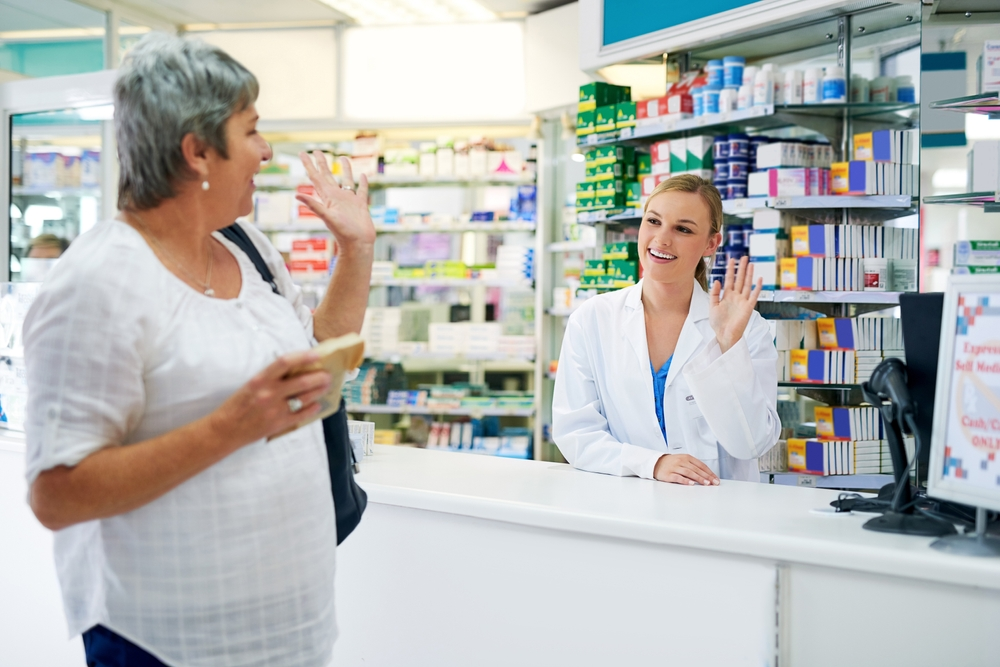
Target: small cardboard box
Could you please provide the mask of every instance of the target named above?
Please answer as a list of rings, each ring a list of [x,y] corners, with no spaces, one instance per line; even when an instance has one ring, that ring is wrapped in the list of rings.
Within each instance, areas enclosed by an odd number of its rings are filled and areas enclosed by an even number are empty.
[[[696,136],[685,139],[687,152],[686,167],[687,170],[704,170],[713,168],[713,151],[714,137],[708,136]]]
[[[830,170],[830,186],[832,194],[836,195],[847,194],[849,190],[849,162],[838,162],[832,164]]]
[[[586,181],[576,184],[576,194],[577,200],[588,197],[594,197],[596,192],[596,182],[590,181]]]
[[[642,196],[642,189],[641,184],[637,181],[627,181],[625,184],[626,204],[631,207],[637,207],[641,204]]]
[[[599,197],[595,197],[595,203],[593,208],[599,210],[625,208],[625,200],[624,193],[614,195]]]
[[[627,127],[634,127],[636,124],[636,102],[619,102],[616,107],[616,127],[619,129]]]
[[[670,140],[670,172],[675,173],[683,172],[687,170],[687,140],[683,138],[679,138]]]
[[[613,276],[616,281],[629,281],[633,283],[638,281],[639,276],[638,261],[634,260],[611,260],[607,262],[607,274]]]
[[[638,244],[635,242],[620,242],[618,243],[606,244],[603,249],[602,256],[603,260],[621,260],[638,261]]]
[[[583,276],[594,276],[605,275],[607,268],[607,266],[604,260],[585,260],[585,265],[583,271]]]
[[[599,133],[614,131],[616,128],[617,104],[610,104],[612,105],[601,106],[596,109],[595,114],[594,132]]]
[[[650,154],[642,153],[636,153],[635,156],[636,172],[639,177],[652,174],[652,157]]]
[[[625,181],[621,179],[607,179],[609,180],[597,181],[596,186],[595,197],[607,197],[612,195],[625,194]]]
[[[593,210],[595,202],[595,197],[591,195],[581,197],[577,196],[576,207],[577,212],[584,211]]]
[[[620,100],[622,93],[620,87],[610,84],[602,82],[592,82],[579,87],[578,112],[593,111],[598,107],[616,103]]]
[[[595,132],[595,123],[596,113],[592,110],[587,111],[580,111],[577,116],[577,127],[576,132],[577,136],[586,136]]]

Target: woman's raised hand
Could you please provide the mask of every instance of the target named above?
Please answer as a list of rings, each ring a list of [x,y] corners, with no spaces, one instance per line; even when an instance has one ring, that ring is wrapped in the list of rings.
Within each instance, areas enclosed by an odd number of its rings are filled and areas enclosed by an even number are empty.
[[[300,158],[315,189],[316,195],[296,194],[296,199],[311,209],[326,225],[342,248],[348,248],[357,243],[373,245],[376,235],[368,207],[368,184],[366,176],[362,174],[355,192],[353,174],[349,159],[341,156],[340,163],[342,176],[339,185],[322,151],[315,151],[311,154],[300,152]]]
[[[748,258],[744,257],[740,260],[739,269],[735,270],[735,260],[730,259],[727,265],[724,290],[717,279],[710,290],[709,320],[723,353],[727,351],[740,340],[746,328],[762,289],[762,278],[758,279],[757,284],[753,285],[753,265],[749,263]]]
[[[280,357],[248,382],[221,405],[210,417],[212,425],[223,437],[230,438],[240,446],[271,436],[286,432],[319,412],[321,406],[317,401],[329,388],[331,381],[329,373],[322,371],[311,372],[288,378],[289,371],[302,366],[315,363],[319,358],[313,350],[287,354]]]

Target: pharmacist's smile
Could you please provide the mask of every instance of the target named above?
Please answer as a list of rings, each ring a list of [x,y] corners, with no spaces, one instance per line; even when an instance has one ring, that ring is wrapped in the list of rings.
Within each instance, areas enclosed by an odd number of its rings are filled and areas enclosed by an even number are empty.
[[[647,250],[647,254],[654,263],[663,264],[669,263],[678,259],[675,255],[662,251],[653,250],[650,246]]]

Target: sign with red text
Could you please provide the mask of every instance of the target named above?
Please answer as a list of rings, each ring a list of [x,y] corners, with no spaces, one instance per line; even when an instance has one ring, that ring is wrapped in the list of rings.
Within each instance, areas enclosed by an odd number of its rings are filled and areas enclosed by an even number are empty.
[[[1000,448],[1000,296],[993,294],[962,293],[958,298],[955,322],[956,327],[944,459],[943,479],[960,480],[985,489],[1000,489],[1000,462],[996,459]]]

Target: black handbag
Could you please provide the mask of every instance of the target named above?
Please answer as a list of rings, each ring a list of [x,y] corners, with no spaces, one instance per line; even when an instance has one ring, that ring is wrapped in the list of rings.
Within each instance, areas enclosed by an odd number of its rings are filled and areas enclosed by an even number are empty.
[[[341,544],[359,523],[367,504],[367,493],[356,484],[354,474],[358,469],[348,431],[346,407],[342,399],[340,409],[335,413],[323,419],[322,424],[327,453],[332,492],[336,518],[337,544]],[[262,277],[275,294],[281,295],[273,275],[251,239],[237,223],[220,230],[224,236],[247,254]]]

